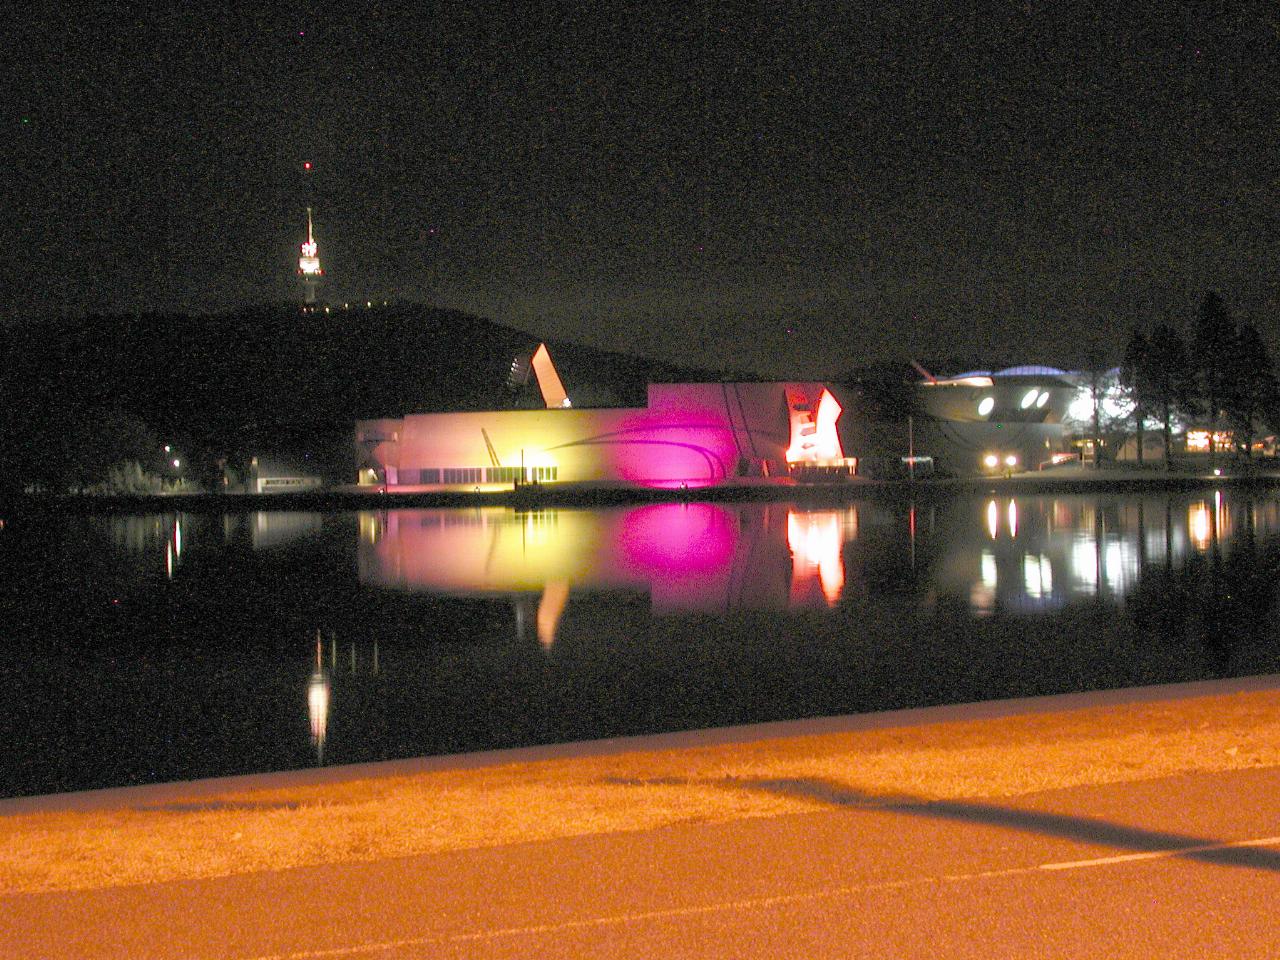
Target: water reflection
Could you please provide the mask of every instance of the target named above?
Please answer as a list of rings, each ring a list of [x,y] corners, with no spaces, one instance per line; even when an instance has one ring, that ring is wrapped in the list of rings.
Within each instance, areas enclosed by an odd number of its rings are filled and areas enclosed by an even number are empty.
[[[964,534],[963,518],[951,526],[937,546],[941,556],[936,570],[943,593],[967,595],[973,612],[1044,610],[1083,598],[1122,599],[1133,592],[1149,564],[1156,563],[1168,568],[1184,564],[1191,554],[1214,552],[1246,528],[1249,536],[1270,535],[1280,529],[1280,509],[1275,501],[1244,498],[1229,503],[1219,489],[1206,497],[1181,498],[1173,496],[1121,497],[1027,497],[987,499],[981,508],[984,545],[978,546]],[[977,557],[968,560],[976,545]]]
[[[324,749],[326,740],[331,692],[331,680],[323,661],[323,643],[321,631],[317,629],[315,641],[315,668],[308,683],[307,693],[308,713],[312,747],[316,751],[317,763],[324,764]]]
[[[9,525],[0,538],[7,564],[0,600],[16,654],[0,672],[0,726],[29,731],[0,762],[0,786],[29,793],[433,754],[1004,697],[1275,672],[1280,581],[1280,499],[1227,487],[1176,494],[1012,497],[932,495],[916,504],[873,502],[826,510],[782,504],[654,504],[606,510],[395,510],[325,514],[231,514],[77,515]]]
[[[365,660],[360,657],[358,645],[353,642],[347,644],[347,656],[340,656],[338,639],[335,633],[330,630],[327,657],[322,629],[317,629],[315,636],[314,663],[306,688],[307,711],[311,745],[318,765],[324,764],[334,698],[335,681],[338,685],[352,684],[349,690],[355,700],[357,681],[378,677],[380,671],[379,644],[375,638]]]
[[[191,515],[184,513],[113,517],[108,523],[108,534],[113,545],[119,554],[135,559],[158,558],[162,565],[166,579],[172,580],[181,563],[184,546],[184,531],[192,520]]]
[[[249,515],[252,546],[256,550],[270,549],[284,545],[302,538],[320,533],[323,527],[323,514],[312,512],[278,511],[259,511]]]
[[[846,584],[842,547],[858,536],[858,508],[804,512],[778,505],[734,507],[702,503],[670,503],[611,510],[553,510],[521,512],[498,508],[465,511],[413,510],[362,513],[359,520],[358,563],[362,581],[387,587],[466,595],[539,595],[535,618],[538,640],[546,648],[554,642],[557,624],[573,592],[609,590],[648,593],[654,613],[715,612],[738,608],[787,609],[832,605],[838,601]],[[517,631],[528,618],[525,603],[517,603]]]
[[[821,608],[864,599],[885,585],[916,591],[922,609],[950,597],[961,598],[975,615],[1047,611],[1081,599],[1121,599],[1133,592],[1147,564],[1180,565],[1191,551],[1202,553],[1235,536],[1244,516],[1251,536],[1280,529],[1280,506],[1274,501],[1228,501],[1217,491],[1206,497],[993,497],[981,501],[959,500],[927,508],[862,504],[835,510],[811,510],[789,505],[656,504],[624,509],[520,512],[504,509],[387,511],[360,514],[358,559],[361,581],[385,587],[460,595],[510,596],[516,603],[517,634],[523,636],[531,619],[540,643],[549,649],[571,596],[594,590],[647,593],[654,613],[722,612],[737,609],[788,610]]]

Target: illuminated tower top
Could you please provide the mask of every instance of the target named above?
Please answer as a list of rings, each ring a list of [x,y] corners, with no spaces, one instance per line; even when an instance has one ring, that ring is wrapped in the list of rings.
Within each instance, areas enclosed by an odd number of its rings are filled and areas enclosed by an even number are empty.
[[[323,274],[318,255],[318,247],[313,236],[312,208],[307,207],[307,239],[301,246],[301,256],[299,260],[298,272],[303,275],[319,275]]]
[[[312,208],[307,207],[307,240],[300,246],[301,254],[298,263],[298,273],[302,278],[304,293],[304,303],[314,305],[316,297],[316,288],[319,277],[323,275],[323,271],[318,255],[318,247],[313,235]]]

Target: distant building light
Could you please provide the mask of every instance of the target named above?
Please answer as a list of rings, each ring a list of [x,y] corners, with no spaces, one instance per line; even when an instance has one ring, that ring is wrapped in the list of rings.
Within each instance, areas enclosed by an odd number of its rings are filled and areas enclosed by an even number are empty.
[[[174,468],[180,468],[180,459],[174,457],[172,464]]]
[[[1210,448],[1210,434],[1208,430],[1189,430],[1186,435],[1186,449],[1191,452],[1208,452]],[[1221,449],[1230,446],[1233,441],[1233,434],[1228,431],[1215,431],[1212,436],[1214,449]]]

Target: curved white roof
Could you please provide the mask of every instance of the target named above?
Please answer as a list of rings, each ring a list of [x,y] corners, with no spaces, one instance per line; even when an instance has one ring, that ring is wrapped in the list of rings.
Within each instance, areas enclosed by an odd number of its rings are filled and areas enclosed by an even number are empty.
[[[1023,365],[1002,369],[989,375],[994,376],[1061,376],[1066,375],[1066,371],[1057,368],[1041,365]]]

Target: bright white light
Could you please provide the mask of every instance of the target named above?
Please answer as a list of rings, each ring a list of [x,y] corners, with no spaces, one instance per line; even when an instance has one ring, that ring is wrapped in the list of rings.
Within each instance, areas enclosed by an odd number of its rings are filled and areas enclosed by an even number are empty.
[[[992,453],[984,456],[983,461],[984,465],[988,468],[993,468],[997,467],[999,463],[999,459],[997,455]]]
[[[996,500],[991,500],[987,506],[987,525],[990,536],[993,540],[997,538],[999,527],[999,515]]]
[[[1096,590],[1098,582],[1098,560],[1093,539],[1081,533],[1072,544],[1071,553],[1071,571],[1076,582],[1080,584],[1088,591]]]
[[[1010,500],[1007,510],[1007,520],[1011,537],[1016,539],[1018,524],[1018,510],[1016,501]]]
[[[1041,553],[1037,558],[1027,554],[1024,560],[1024,584],[1027,597],[1034,599],[1040,599],[1050,595],[1052,591],[1052,574],[1048,558]]]
[[[1092,420],[1094,408],[1093,400],[1090,391],[1086,388],[1080,388],[1076,393],[1068,407],[1067,416],[1070,420],[1083,423]]]
[[[173,468],[180,468],[180,460],[176,457],[172,462]]]
[[[1051,395],[1046,391],[1040,393],[1035,402],[1036,408],[1043,408],[1049,399]]]
[[[989,415],[995,407],[995,399],[989,396],[982,399],[978,406],[978,415],[984,417]]]
[[[1109,391],[1102,399],[1102,409],[1107,416],[1114,419],[1122,419],[1131,415],[1135,404],[1124,399],[1117,390]]]
[[[1005,464],[1010,467],[1016,466],[1018,462],[1018,459],[1016,455],[1010,454],[1005,457],[1004,460]]]
[[[1025,393],[1020,403],[1020,407],[1023,411],[1029,409],[1037,400],[1039,394],[1038,390],[1033,388]]]
[[[980,573],[982,585],[993,591],[998,585],[998,579],[996,559],[992,551],[984,550],[980,558]]]
[[[318,672],[312,676],[308,685],[308,712],[312,743],[317,749],[322,750],[325,744],[330,706],[330,680],[322,673]]]

